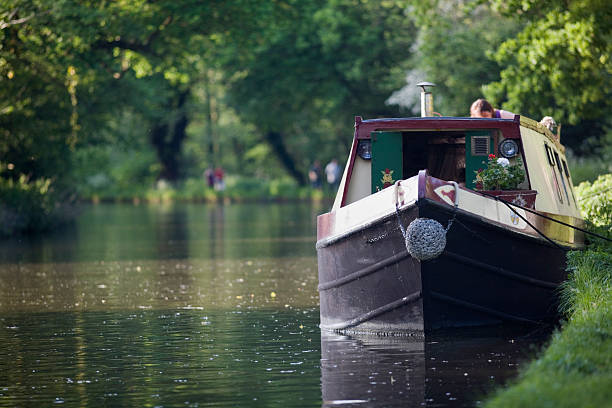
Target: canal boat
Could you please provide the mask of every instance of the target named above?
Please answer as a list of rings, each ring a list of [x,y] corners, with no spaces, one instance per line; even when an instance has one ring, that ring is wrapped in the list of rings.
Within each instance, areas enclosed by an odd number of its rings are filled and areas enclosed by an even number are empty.
[[[557,287],[566,279],[565,252],[584,246],[584,237],[580,229],[583,224],[578,207],[561,137],[539,122],[515,114],[513,119],[448,117],[434,116],[429,92],[423,87],[421,117],[364,120],[357,115],[351,149],[334,203],[330,211],[317,217],[317,248],[321,329],[335,332],[392,335],[420,333],[443,327],[473,326],[514,322],[536,323],[553,322],[558,318]],[[521,178],[513,190],[486,189],[482,176],[493,160],[506,166],[520,167]]]

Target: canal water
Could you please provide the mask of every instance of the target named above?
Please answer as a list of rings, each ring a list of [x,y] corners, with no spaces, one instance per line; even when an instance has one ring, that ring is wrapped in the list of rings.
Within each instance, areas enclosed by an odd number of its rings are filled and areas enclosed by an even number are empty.
[[[515,375],[519,366],[532,356],[547,334],[531,328],[444,331],[425,338],[357,338],[320,333],[315,245],[316,215],[326,209],[306,204],[174,205],[112,205],[84,206],[75,224],[41,238],[0,240],[0,407],[37,406],[258,407],[479,406],[486,394]]]

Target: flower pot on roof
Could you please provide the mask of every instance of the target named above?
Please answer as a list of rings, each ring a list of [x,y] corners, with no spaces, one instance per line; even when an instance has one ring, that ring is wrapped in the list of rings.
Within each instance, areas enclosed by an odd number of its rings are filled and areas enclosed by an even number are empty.
[[[490,154],[486,164],[486,168],[477,170],[475,180],[476,186],[476,190],[490,196],[494,196],[506,201],[522,207],[530,208],[534,208],[537,191],[533,190],[522,190],[517,188],[525,179],[525,173],[521,159],[517,158],[516,162],[512,165],[507,158],[497,158],[494,154]]]

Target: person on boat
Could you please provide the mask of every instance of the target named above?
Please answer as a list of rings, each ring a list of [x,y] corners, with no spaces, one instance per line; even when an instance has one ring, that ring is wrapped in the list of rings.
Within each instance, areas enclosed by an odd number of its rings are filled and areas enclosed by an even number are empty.
[[[503,110],[494,109],[490,103],[485,99],[480,98],[473,102],[470,109],[470,116],[477,118],[491,118],[514,119],[515,114],[511,112]]]

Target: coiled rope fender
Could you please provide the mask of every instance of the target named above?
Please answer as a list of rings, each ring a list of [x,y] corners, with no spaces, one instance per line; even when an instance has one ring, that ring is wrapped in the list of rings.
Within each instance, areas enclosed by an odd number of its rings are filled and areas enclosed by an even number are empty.
[[[404,238],[406,249],[412,257],[421,261],[437,258],[444,250],[446,245],[446,236],[456,216],[456,210],[458,207],[458,183],[452,182],[455,189],[455,199],[454,206],[455,210],[445,229],[438,221],[427,218],[418,218],[412,221],[405,230],[402,224],[399,213],[400,203],[400,197],[404,193],[399,191],[400,181],[395,184],[396,190],[396,213],[401,231]]]

